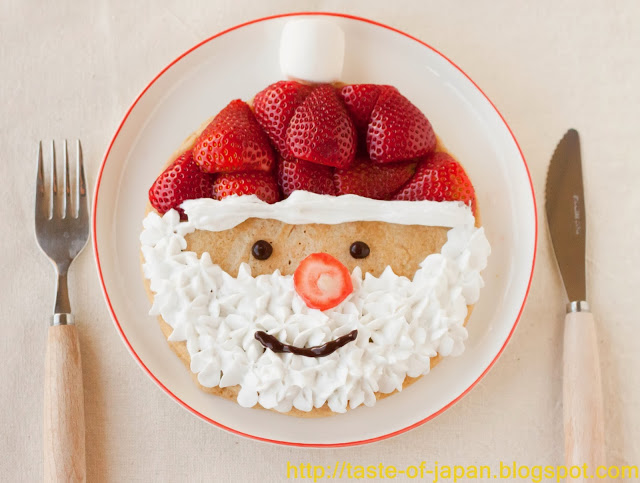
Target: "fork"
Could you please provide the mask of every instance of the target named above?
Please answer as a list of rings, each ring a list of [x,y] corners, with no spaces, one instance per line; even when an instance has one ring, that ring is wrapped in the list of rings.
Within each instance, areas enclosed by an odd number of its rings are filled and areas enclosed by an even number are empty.
[[[75,189],[71,188],[67,144],[66,139],[63,146],[64,168],[61,193],[59,193],[56,169],[55,144],[51,142],[51,174],[48,191],[46,187],[44,174],[42,142],[39,143],[35,208],[35,232],[37,241],[41,249],[55,265],[57,274],[57,291],[53,315],[50,320],[45,363],[44,400],[44,481],[86,481],[84,405],[81,360],[78,336],[70,306],[67,282],[67,273],[70,265],[87,243],[89,234],[88,205],[86,185],[80,141],[77,141],[77,163]]]

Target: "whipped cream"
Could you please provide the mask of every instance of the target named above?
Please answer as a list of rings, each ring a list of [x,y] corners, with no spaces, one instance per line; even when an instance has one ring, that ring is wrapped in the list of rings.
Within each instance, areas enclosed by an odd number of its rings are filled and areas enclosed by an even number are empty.
[[[355,221],[376,221],[399,224],[450,227],[475,224],[471,209],[462,202],[410,201],[385,201],[366,198],[355,195],[327,196],[300,190],[296,190],[288,198],[273,204],[267,204],[254,195],[244,196],[232,195],[222,200],[206,199],[187,200],[180,205],[192,222],[200,229],[212,231],[223,231],[234,227],[250,218],[272,219],[291,224],[305,224],[309,223],[328,224],[337,224]]]
[[[151,212],[143,221],[144,229],[140,237],[144,259],[143,270],[155,295],[150,314],[159,315],[174,329],[168,340],[185,342],[191,358],[190,368],[204,387],[240,386],[237,402],[246,407],[257,405],[283,412],[296,408],[305,412],[327,404],[332,411],[339,413],[361,405],[372,406],[376,400],[375,394],[401,390],[406,376],[417,377],[429,372],[431,357],[457,355],[463,351],[467,332],[464,326],[468,305],[476,303],[483,281],[480,273],[486,264],[491,249],[482,228],[473,227],[473,215],[458,217],[458,208],[454,209],[456,216],[449,218],[452,205],[441,203],[413,213],[412,224],[428,225],[431,219],[450,219],[454,224],[440,253],[427,256],[411,279],[396,275],[389,266],[378,278],[355,268],[352,273],[354,291],[344,302],[326,312],[308,308],[294,290],[293,278],[279,273],[252,276],[248,265],[242,263],[236,278],[213,263],[208,252],[201,256],[186,250],[185,235],[197,229],[218,230],[239,223],[232,223],[233,216],[244,217],[234,207],[252,208],[251,216],[275,217],[275,206],[291,208],[294,203],[269,205],[246,195],[213,203],[209,200],[192,200],[182,205],[189,216],[189,221],[180,221],[178,213],[172,209],[163,216]],[[358,329],[357,339],[324,358],[311,358],[287,354],[277,354],[265,349],[254,337],[256,330],[262,330],[284,342],[301,347],[319,345],[346,334]],[[293,217],[300,224],[313,217],[303,210]],[[396,216],[403,217],[404,204],[384,203],[397,207]],[[324,206],[335,198],[323,195],[319,200]],[[375,219],[387,221],[386,215],[378,215]],[[332,213],[333,219],[343,214],[338,211]],[[322,210],[321,219],[330,215]]]
[[[281,70],[285,77],[293,79],[316,83],[334,82],[340,79],[343,69],[345,42],[344,31],[334,22],[326,18],[317,17],[297,19],[287,22],[282,31],[280,43],[280,62]]]

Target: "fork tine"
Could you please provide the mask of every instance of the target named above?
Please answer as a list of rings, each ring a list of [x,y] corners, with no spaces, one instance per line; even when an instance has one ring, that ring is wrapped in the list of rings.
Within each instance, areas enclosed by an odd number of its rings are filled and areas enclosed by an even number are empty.
[[[54,218],[57,202],[56,204],[57,192],[58,192],[57,185],[56,161],[55,150],[55,144],[52,139],[51,146],[51,185],[50,189],[49,212],[49,217],[50,219]]]
[[[48,217],[48,212],[46,204],[43,161],[42,146],[42,141],[39,141],[38,148],[37,175],[36,200],[35,206],[36,220]]]
[[[77,182],[76,184],[77,188],[76,203],[78,218],[81,219],[86,219],[88,216],[88,205],[85,173],[83,163],[83,157],[81,144],[79,138],[77,141],[77,167],[76,172]]]
[[[67,143],[66,138],[63,145],[64,168],[63,179],[63,184],[64,194],[62,210],[62,217],[66,218],[71,211],[70,185],[69,180],[69,165]]]

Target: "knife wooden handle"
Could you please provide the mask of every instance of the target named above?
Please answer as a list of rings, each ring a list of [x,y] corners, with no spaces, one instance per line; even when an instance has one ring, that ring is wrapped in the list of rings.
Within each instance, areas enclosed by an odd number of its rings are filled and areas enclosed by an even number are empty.
[[[588,473],[594,476],[597,466],[605,464],[603,406],[601,384],[601,377],[594,319],[590,312],[571,312],[566,315],[564,339],[563,410],[565,441],[565,461],[567,466],[577,466],[588,465]]]
[[[49,326],[45,366],[44,397],[44,482],[86,482],[84,405],[81,357],[76,325]]]

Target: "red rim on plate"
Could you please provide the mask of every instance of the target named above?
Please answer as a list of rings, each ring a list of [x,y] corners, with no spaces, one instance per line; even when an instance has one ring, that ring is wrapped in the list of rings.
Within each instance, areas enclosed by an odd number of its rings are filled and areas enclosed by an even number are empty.
[[[530,288],[536,259],[538,230],[537,209],[531,176],[522,151],[511,129],[502,115],[493,103],[473,80],[459,67],[447,57],[426,43],[400,30],[372,20],[346,14],[325,12],[297,12],[270,16],[249,21],[223,31],[204,40],[182,54],[165,67],[141,92],[127,111],[116,131],[105,154],[98,173],[93,199],[92,214],[92,242],[101,286],[110,314],[123,341],[135,359],[152,380],[177,402],[193,414],[218,427],[238,435],[265,442],[302,447],[342,447],[358,445],[380,441],[404,433],[421,425],[440,414],[452,406],[468,393],[489,371],[503,352],[513,333],[521,317]],[[100,257],[97,244],[96,229],[96,217],[98,198],[103,171],[114,143],[133,109],[144,94],[166,71],[183,58],[203,45],[220,36],[249,25],[278,18],[310,15],[321,15],[346,18],[371,24],[394,32],[410,39],[433,51],[447,61],[468,79],[485,98],[496,112],[509,132],[518,150],[526,171],[531,189],[535,223],[533,255],[531,270],[524,298],[516,319],[504,343],[494,358],[477,379],[465,390],[445,406],[423,419],[402,429],[377,437],[363,440],[340,443],[321,444],[288,442],[259,437],[239,431],[224,425],[208,417],[191,407],[168,389],[147,367],[132,347],[121,326],[114,310],[103,278]]]

